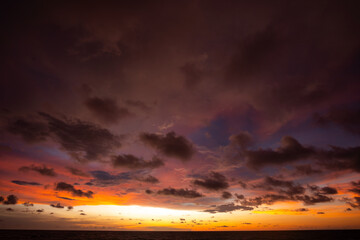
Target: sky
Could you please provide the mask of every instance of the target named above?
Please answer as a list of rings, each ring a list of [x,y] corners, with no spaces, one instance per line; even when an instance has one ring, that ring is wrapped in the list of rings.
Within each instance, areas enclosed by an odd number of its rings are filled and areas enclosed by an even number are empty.
[[[0,18],[2,27],[0,101],[0,229],[114,230],[166,230],[189,231],[345,229],[360,229],[360,36],[359,1],[130,1],[15,1],[2,2]]]

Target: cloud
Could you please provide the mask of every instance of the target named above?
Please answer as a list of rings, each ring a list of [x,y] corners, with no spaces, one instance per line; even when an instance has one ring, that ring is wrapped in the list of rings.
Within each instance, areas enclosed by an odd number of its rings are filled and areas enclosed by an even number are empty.
[[[323,126],[329,125],[331,123],[335,124],[347,131],[354,134],[360,135],[360,109],[358,108],[356,109],[343,107],[341,108],[331,108],[327,113],[323,115],[317,114],[314,115],[314,120],[318,125]]]
[[[360,197],[355,197],[352,199],[345,199],[348,204],[353,208],[359,208],[360,210]]]
[[[4,197],[0,196],[0,203],[4,201]]]
[[[317,214],[325,214],[325,212],[317,212]]]
[[[245,198],[245,197],[238,200],[237,200],[241,205],[246,206],[253,206],[257,207],[263,204],[271,205],[275,203],[275,202],[279,202],[284,201],[291,200],[291,198],[290,196],[275,194],[267,194],[263,196],[261,196],[250,198]]]
[[[34,206],[34,204],[29,202],[28,200],[28,202],[24,202],[23,205],[26,207],[30,207]]]
[[[36,212],[40,213],[44,212],[44,209],[37,209]]]
[[[231,142],[232,143],[238,146],[243,150],[244,150],[253,145],[253,139],[250,133],[244,131],[240,133],[235,135],[231,135],[229,139]]]
[[[148,189],[146,189],[145,192],[147,194],[152,194],[154,192],[152,190]]]
[[[27,186],[29,185],[34,186],[38,186],[42,185],[42,184],[35,182],[30,182],[24,181],[14,180],[10,182],[17,184],[18,185],[22,185]]]
[[[119,138],[111,133],[110,131],[99,126],[86,122],[77,119],[73,120],[66,119],[62,120],[56,118],[46,113],[38,113],[48,122],[49,130],[52,135],[60,144],[68,152],[79,161],[84,162],[98,160],[102,157],[108,155],[111,151],[113,149],[120,146]]]
[[[114,186],[132,179],[133,175],[132,177],[133,174],[129,172],[125,172],[114,175],[111,174],[105,171],[92,171],[90,172],[94,179],[90,180],[90,183],[88,184],[87,182],[87,185],[97,185],[95,186],[101,187]]]
[[[128,117],[132,115],[127,108],[119,107],[114,99],[108,98],[90,97],[92,98],[87,99],[85,103],[86,107],[94,114],[94,116],[105,123],[113,124],[116,123],[120,120]]]
[[[330,187],[323,187],[320,192],[322,193],[320,194],[337,194],[338,192],[336,188]]]
[[[67,170],[74,175],[83,177],[87,177],[91,176],[89,174],[82,171],[76,168],[68,166],[69,167],[66,167]]]
[[[202,212],[208,212],[213,214],[217,213],[230,212],[238,210],[246,211],[250,211],[253,210],[253,207],[244,206],[238,205],[233,204],[235,203],[229,203],[231,204],[226,204],[217,206],[211,209],[207,209]]]
[[[284,180],[280,180],[269,176],[267,176],[264,181],[263,184],[255,186],[255,187],[260,188],[267,189],[271,190],[272,188],[273,187],[281,189],[279,191],[280,193],[284,193],[291,196],[298,194],[302,194],[305,192],[305,188],[302,186],[291,181]]]
[[[225,189],[229,187],[226,177],[219,173],[215,172],[212,171],[209,175],[201,180],[198,179],[193,181],[193,184],[207,189],[210,190],[216,190],[214,191]]]
[[[300,196],[297,196],[296,199],[304,202],[305,205],[315,205],[313,204],[320,203],[329,202],[333,201],[333,198],[325,196],[326,195],[316,194],[313,196],[304,195]]]
[[[52,177],[57,176],[57,175],[53,168],[47,168],[46,165],[41,166],[37,166],[33,164],[29,166],[24,166],[19,168],[19,171],[27,172],[29,171],[33,171],[37,172],[42,175],[44,176],[48,176]]]
[[[149,168],[151,169],[160,167],[164,165],[164,162],[160,159],[156,157],[153,157],[153,159],[148,161],[146,161],[141,158],[135,157],[134,155],[128,154],[123,154],[125,155],[120,155],[112,157],[112,163],[114,167],[126,167],[130,169],[140,169]]]
[[[49,135],[48,128],[46,124],[42,122],[32,121],[22,118],[15,118],[17,119],[12,119],[8,121],[7,126],[7,130],[11,133],[16,135],[20,135],[23,139],[25,141],[31,143],[40,142],[46,140],[46,139]]]
[[[279,148],[275,149],[262,149],[260,148],[255,150],[243,149],[239,149],[239,156],[246,160],[246,164],[249,168],[257,170],[267,166],[283,165],[295,162],[301,160],[311,160],[313,165],[315,165],[324,169],[336,171],[345,170],[350,170],[360,172],[360,161],[357,160],[360,153],[360,147],[352,147],[344,148],[330,145],[330,149],[321,149],[310,146],[304,146],[295,139],[285,135],[281,140],[281,144]],[[321,170],[317,170],[308,165],[304,165],[300,166],[295,166],[298,172],[306,175],[323,172]]]
[[[11,208],[7,208],[6,211],[15,211],[15,210]]]
[[[242,181],[238,181],[239,185],[244,189],[248,188],[247,187],[247,184],[246,183]]]
[[[360,194],[360,179],[358,182],[352,181],[351,184],[354,188],[350,189],[349,191],[359,194]]]
[[[307,208],[299,208],[294,210],[296,212],[306,212],[310,210]]]
[[[360,147],[351,147],[345,148],[333,146],[330,146],[330,150],[319,150],[317,155],[315,156],[317,160],[317,164],[329,170],[337,171],[341,170],[345,170],[349,169],[353,171],[360,172],[360,163],[359,159],[360,151]]]
[[[223,199],[228,199],[232,197],[232,194],[230,192],[224,191],[221,196],[222,196]]]
[[[136,180],[143,182],[155,184],[155,183],[159,183],[159,180],[155,177],[151,175],[149,175],[145,177],[136,177]]]
[[[7,198],[7,200],[5,200],[4,199],[3,204],[8,205],[10,205],[17,204],[18,200],[18,199],[19,198],[14,195],[8,195]]]
[[[59,203],[55,204],[50,204],[51,207],[63,209],[65,207],[63,206]]]
[[[71,198],[65,197],[57,196],[57,198],[66,200],[70,200],[71,201],[76,200]]]
[[[181,160],[185,161],[191,159],[191,158],[195,152],[195,150],[191,142],[188,141],[185,137],[176,135],[175,132],[170,132],[165,135],[160,135],[149,133],[144,133],[140,134],[140,140],[146,144],[156,149],[166,156],[179,158]]]
[[[181,189],[176,189],[169,187],[170,188],[165,188],[161,190],[157,191],[157,194],[164,195],[169,195],[177,197],[190,198],[195,198],[202,197],[203,195],[195,190],[191,190],[180,188]]]
[[[244,195],[235,193],[236,198],[239,199],[244,199],[245,198]]]
[[[69,192],[74,196],[83,197],[92,198],[93,196],[93,192],[91,191],[84,192],[84,191],[77,189],[75,189],[73,185],[65,183],[66,182],[60,182],[56,184],[55,189],[55,190],[60,191],[65,191]]]
[[[269,149],[247,150],[245,153],[247,160],[247,164],[250,168],[255,169],[259,169],[265,166],[270,165],[280,165],[297,161],[301,159],[308,158],[314,154],[314,149],[307,147],[302,146],[297,140],[288,136],[286,136],[281,139],[281,146],[275,150]]]

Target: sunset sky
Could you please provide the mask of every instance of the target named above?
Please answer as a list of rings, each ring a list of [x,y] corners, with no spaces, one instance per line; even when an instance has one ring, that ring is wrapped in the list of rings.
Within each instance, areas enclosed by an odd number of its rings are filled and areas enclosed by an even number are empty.
[[[0,229],[133,230],[217,230],[360,229],[360,1],[154,1],[14,1],[2,3],[0,16],[2,25],[0,98]]]

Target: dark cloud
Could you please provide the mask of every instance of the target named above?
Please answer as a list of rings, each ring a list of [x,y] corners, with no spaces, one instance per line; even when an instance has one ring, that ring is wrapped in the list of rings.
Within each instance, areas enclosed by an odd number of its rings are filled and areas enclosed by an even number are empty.
[[[48,176],[53,177],[57,175],[53,168],[47,168],[46,165],[41,166],[37,166],[33,164],[29,166],[24,166],[19,168],[19,171],[27,172],[29,171],[33,171],[37,172],[42,175],[44,176]]]
[[[85,104],[90,111],[94,114],[94,116],[105,123],[109,123],[111,124],[116,123],[120,120],[124,118],[126,118],[132,115],[127,108],[119,107],[114,99],[108,98],[104,98],[92,97],[88,99],[87,99],[85,103]]]
[[[22,185],[26,186],[29,185],[34,186],[38,186],[42,185],[42,184],[35,182],[30,182],[24,181],[14,180],[10,182],[17,184],[18,185]]]
[[[239,203],[244,206],[252,206],[257,207],[263,204],[271,205],[275,203],[275,202],[279,202],[284,201],[291,200],[291,197],[285,195],[271,194],[267,194],[263,196],[261,196],[250,198],[242,198],[238,200]]]
[[[4,197],[0,196],[0,203],[4,201]]]
[[[253,139],[249,132],[244,132],[238,133],[240,134],[230,136],[229,140],[234,144],[235,144],[241,148],[243,150],[247,149],[249,147],[253,144]]]
[[[317,212],[317,214],[326,214],[323,212]]]
[[[353,208],[359,208],[360,210],[360,197],[354,197],[353,200],[348,200],[347,203]]]
[[[254,186],[256,188],[261,188],[267,190],[273,190],[273,188],[278,189],[279,193],[284,194],[284,193],[290,196],[296,195],[298,194],[302,194],[305,192],[305,188],[302,186],[291,181],[277,179],[269,176],[267,176],[264,180],[262,184]]]
[[[169,195],[177,197],[190,198],[195,198],[202,197],[203,195],[195,190],[183,189],[184,188],[176,189],[169,187],[170,188],[165,188],[161,190],[157,191],[157,194],[164,195]]]
[[[52,133],[61,146],[79,161],[86,161],[99,160],[99,158],[105,156],[113,149],[120,146],[119,139],[108,130],[93,124],[79,120],[71,120],[67,119],[63,120],[58,119],[46,113],[40,113],[48,122],[50,132]]]
[[[15,210],[11,208],[7,208],[6,211],[15,211]]]
[[[119,185],[119,184],[127,181],[132,179],[133,178],[133,174],[129,172],[125,172],[114,175],[109,173],[105,171],[92,171],[90,172],[94,179],[90,180],[91,181],[85,184],[91,186],[91,185],[95,185],[99,187],[106,187],[110,186]]]
[[[84,177],[88,177],[91,176],[87,173],[83,172],[83,171],[73,167],[67,166],[69,167],[66,167],[67,170],[74,175]]]
[[[214,191],[225,189],[229,187],[226,177],[221,174],[217,172],[211,172],[208,176],[200,180],[198,179],[193,181],[193,184],[207,189],[210,190],[216,190]]]
[[[232,194],[230,192],[224,191],[221,196],[222,196],[223,199],[228,199],[232,197]]]
[[[156,149],[166,156],[171,157],[175,157],[180,159],[184,161],[188,160],[192,157],[195,152],[195,150],[191,142],[188,141],[185,137],[176,135],[175,132],[170,132],[165,135],[160,135],[149,133],[144,133],[140,134],[140,140],[146,144]]]
[[[249,150],[245,152],[247,160],[247,165],[251,168],[255,169],[259,169],[265,166],[270,165],[280,165],[297,161],[298,160],[310,157],[314,154],[314,149],[307,147],[302,146],[297,140],[288,136],[286,136],[281,139],[281,145],[277,150],[267,149]]]
[[[299,209],[295,209],[294,211],[299,212],[306,212],[310,210],[307,208],[297,208]]]
[[[155,177],[151,175],[147,175],[149,176],[141,177],[140,177],[135,178],[139,181],[149,183],[156,184],[154,183],[159,183],[159,180]]]
[[[322,187],[320,193],[323,194],[337,194],[338,192],[336,188],[330,187]]]
[[[325,196],[326,195],[316,194],[313,196],[304,195],[300,196],[296,196],[296,199],[301,201],[306,205],[313,205],[319,203],[329,202],[333,201],[333,198]]]
[[[244,195],[235,193],[236,198],[239,199],[244,199],[245,198]]]
[[[65,183],[66,182],[60,182],[56,184],[55,189],[55,190],[60,191],[65,191],[69,192],[74,196],[83,197],[92,198],[93,196],[93,192],[91,191],[87,191],[87,192],[77,189],[75,189],[73,185]]]
[[[59,203],[55,204],[50,204],[50,206],[55,208],[59,208],[63,209],[65,207],[63,206]]]
[[[27,119],[21,118],[16,118],[18,119],[13,119],[9,120],[7,126],[7,130],[11,133],[16,135],[20,135],[23,139],[25,141],[31,143],[44,141],[49,135],[48,128],[46,124],[42,122],[38,121],[32,121]]]
[[[154,192],[152,190],[148,189],[146,189],[145,192],[147,194],[152,194]]]
[[[208,212],[213,214],[217,213],[230,212],[238,210],[246,211],[250,211],[253,210],[253,207],[246,206],[236,205],[233,203],[229,203],[231,204],[227,204],[216,206],[215,207],[211,209],[207,209],[202,212]]]
[[[351,184],[354,188],[350,189],[349,191],[359,194],[360,194],[360,179],[358,182],[352,181]]]
[[[360,135],[360,108],[355,109],[351,108],[341,107],[343,108],[331,108],[327,113],[323,115],[317,114],[314,116],[314,120],[317,124],[321,126],[325,126],[331,123],[335,124],[347,131],[354,134]]]
[[[128,154],[123,154],[125,155],[120,155],[112,157],[112,163],[114,167],[124,167],[132,169],[156,168],[160,167],[164,165],[164,162],[160,159],[154,156],[152,160],[147,161],[141,158],[135,157],[134,155]]]
[[[80,215],[87,215],[84,213],[80,213]]]
[[[194,87],[195,86],[200,82],[202,78],[203,72],[200,68],[196,63],[187,63],[180,68],[180,69],[183,74],[185,79],[184,83],[185,87],[190,88]]]
[[[73,209],[73,206],[69,206],[67,207],[68,211],[69,211]]]
[[[318,166],[321,170],[313,169],[312,166],[306,165],[295,166],[298,172],[307,175],[321,172],[324,168],[331,171],[350,170],[360,172],[360,147],[351,147],[345,148],[330,145],[330,149],[321,149],[310,146],[303,146],[295,139],[286,135],[281,141],[281,146],[275,150],[271,149],[262,149],[252,150],[244,149],[240,150],[241,155],[246,159],[246,163],[248,167],[258,170],[266,166],[277,165],[282,165],[292,163],[301,160],[312,160],[314,165]]]
[[[35,205],[34,204],[29,202],[28,200],[28,202],[24,202],[23,205],[27,207],[31,207]]]
[[[8,195],[6,200],[3,201],[3,204],[8,205],[17,204],[18,200],[18,199],[19,198],[14,195]]]
[[[71,198],[65,197],[57,196],[57,198],[66,200],[70,200],[71,201],[76,200]]]
[[[40,213],[44,212],[44,209],[37,209],[36,212]]]
[[[244,189],[248,188],[247,187],[247,184],[246,183],[242,181],[238,181],[239,185]]]
[[[360,147],[353,147],[345,148],[333,146],[330,146],[330,150],[319,150],[317,155],[315,156],[317,160],[317,164],[329,170],[336,171],[343,170],[347,170],[349,169],[353,171],[360,172]]]

